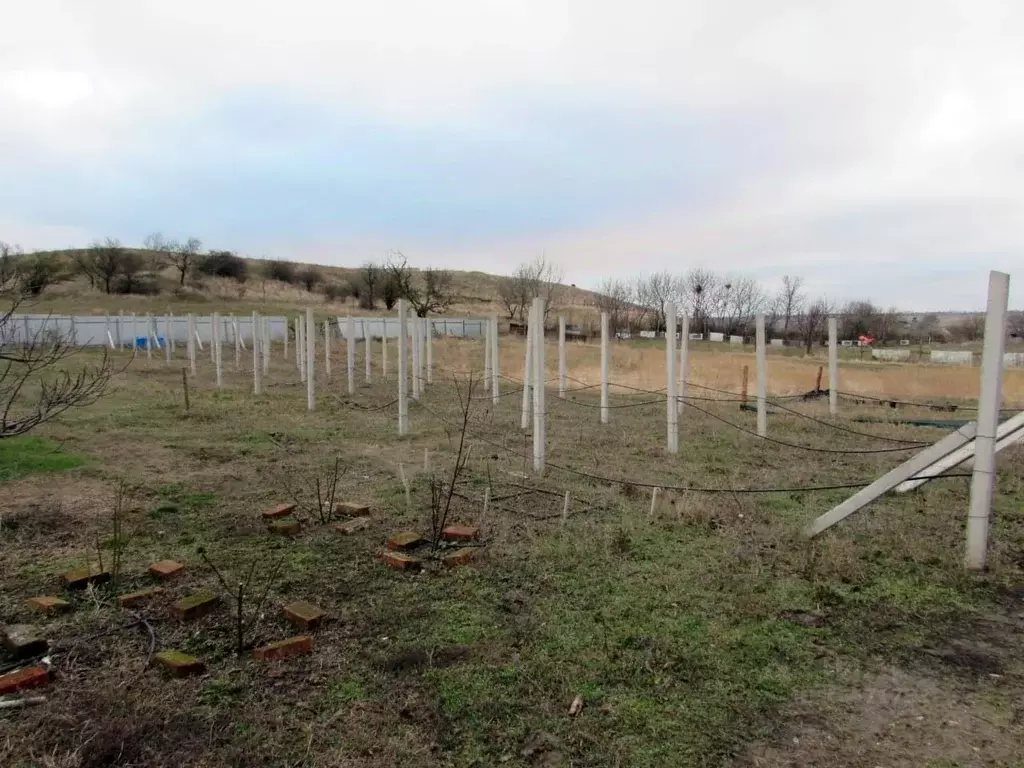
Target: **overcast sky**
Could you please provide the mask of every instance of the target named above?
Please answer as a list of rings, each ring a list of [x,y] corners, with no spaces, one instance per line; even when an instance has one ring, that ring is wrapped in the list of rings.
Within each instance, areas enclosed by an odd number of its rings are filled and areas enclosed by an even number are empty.
[[[354,265],[398,247],[415,264],[505,272],[543,252],[563,265],[568,280],[593,288],[605,277],[699,266],[750,273],[772,283],[784,274],[804,275],[810,288],[838,299],[867,298],[908,309],[982,308],[989,269],[1019,270],[1010,300],[1024,303],[1024,3],[1019,0],[577,0],[202,0],[34,0],[5,7],[0,63],[0,239],[32,248],[78,245],[109,235],[134,244],[153,231],[259,255]]]

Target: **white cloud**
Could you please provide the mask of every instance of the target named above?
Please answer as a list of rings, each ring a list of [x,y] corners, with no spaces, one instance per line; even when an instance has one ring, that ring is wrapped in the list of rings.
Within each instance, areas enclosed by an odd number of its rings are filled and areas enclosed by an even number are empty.
[[[935,268],[1013,267],[1019,255],[1019,222],[1024,216],[1024,101],[1018,97],[1024,77],[1024,5],[1010,0],[787,0],[619,1],[603,0],[379,0],[368,3],[162,0],[37,1],[6,11],[12,33],[0,53],[0,146],[92,164],[128,145],[145,147],[146,126],[172,115],[185,119],[234,93],[286,93],[328,109],[354,111],[412,127],[439,124],[477,133],[517,131],[508,100],[540,94],[681,119],[720,114],[772,114],[776,124],[751,123],[749,131],[784,131],[789,152],[770,172],[748,177],[739,168],[720,195],[702,202],[666,199],[643,217],[549,235],[483,239],[471,249],[426,241],[407,246],[460,264],[485,252],[490,263],[507,267],[543,248],[562,259],[579,281],[622,264],[653,269],[693,259],[768,269],[774,264],[813,267],[823,288],[848,286],[850,264],[899,265],[924,277]],[[962,300],[953,286],[946,285],[936,301]],[[304,243],[301,232],[282,232],[279,242]],[[905,301],[921,305],[931,298],[921,291]],[[340,242],[300,247],[337,249]]]

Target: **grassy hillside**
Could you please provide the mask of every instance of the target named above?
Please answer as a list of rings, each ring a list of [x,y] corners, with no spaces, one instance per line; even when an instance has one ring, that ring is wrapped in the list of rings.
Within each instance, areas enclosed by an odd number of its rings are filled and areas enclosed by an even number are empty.
[[[180,287],[177,272],[169,266],[153,273],[161,292],[153,296],[108,294],[90,285],[86,277],[73,275],[74,250],[45,252],[60,261],[68,276],[61,282],[46,289],[40,297],[32,302],[32,312],[100,314],[123,310],[127,312],[210,312],[215,310],[240,314],[256,311],[267,314],[293,313],[308,306],[333,314],[387,314],[382,301],[373,313],[360,309],[353,298],[330,300],[321,291],[325,285],[350,283],[358,279],[359,266],[335,266],[294,262],[297,272],[311,266],[321,273],[324,281],[311,293],[305,287],[263,277],[265,262],[247,258],[248,277],[245,281],[201,275]],[[507,316],[499,298],[499,287],[505,276],[476,271],[453,271],[455,300],[445,314],[452,316],[467,315],[477,316],[495,312],[505,320]],[[560,292],[558,303],[571,322],[587,322],[595,316],[594,303],[596,293],[565,285]],[[147,257],[153,257],[149,251],[138,251]]]

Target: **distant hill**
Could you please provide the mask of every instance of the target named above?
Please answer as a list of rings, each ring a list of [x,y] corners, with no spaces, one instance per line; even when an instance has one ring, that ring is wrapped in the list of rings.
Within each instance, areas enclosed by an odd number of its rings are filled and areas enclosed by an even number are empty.
[[[85,276],[75,273],[75,257],[83,248],[38,252],[52,256],[62,264],[65,276],[61,282],[47,288],[33,304],[35,312],[98,314],[116,312],[211,312],[217,306],[220,311],[240,314],[252,312],[287,314],[312,306],[318,313],[339,314],[387,314],[383,301],[371,312],[359,308],[356,300],[350,296],[334,298],[339,292],[324,291],[327,286],[341,287],[359,280],[359,267],[326,265],[303,262],[287,262],[298,272],[311,267],[321,275],[321,282],[310,292],[300,285],[264,277],[268,261],[243,257],[247,275],[244,281],[198,274],[181,286],[174,267],[164,266],[146,270],[147,281],[158,291],[152,295],[108,294],[90,284]],[[467,315],[478,316],[494,313],[507,320],[508,315],[499,298],[499,287],[507,277],[478,271],[452,271],[454,301],[444,314],[451,316]],[[597,316],[594,307],[597,293],[565,284],[558,289],[558,307],[572,322],[587,323]],[[125,249],[153,263],[156,253],[143,249]]]

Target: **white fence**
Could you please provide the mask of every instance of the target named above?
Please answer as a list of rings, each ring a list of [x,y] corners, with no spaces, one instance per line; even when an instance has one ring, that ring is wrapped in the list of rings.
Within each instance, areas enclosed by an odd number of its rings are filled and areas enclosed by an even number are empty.
[[[872,358],[878,360],[895,362],[902,361],[910,361],[910,349],[904,349],[876,348],[872,350]]]
[[[429,317],[423,319],[427,324],[433,336],[447,336],[477,338],[484,337],[487,323],[486,319]],[[399,335],[399,322],[397,318],[371,317],[353,317],[355,331],[354,340],[378,339],[384,336],[397,339]],[[336,324],[341,338],[347,338],[348,317],[336,317]]]
[[[65,338],[72,346],[87,347],[92,346],[145,347],[146,339],[155,337],[161,346],[168,338],[177,343],[185,344],[188,337],[187,315],[150,316],[140,315],[79,316],[30,314],[11,315],[5,330],[4,342],[18,345],[45,340],[48,336]],[[220,338],[233,344],[236,332],[244,342],[252,342],[252,315],[233,316],[219,315]],[[213,316],[195,316],[196,333],[203,343],[213,339]],[[287,331],[287,319],[283,317],[267,317],[271,340],[283,340]]]
[[[742,336],[729,335],[729,343],[736,345],[742,345],[744,340]]]
[[[973,361],[973,353],[968,350],[934,350],[930,352],[930,359],[931,363],[958,365],[972,365]]]
[[[1004,367],[1024,368],[1024,352],[1012,352],[1004,354]]]
[[[725,336],[723,333],[715,332],[709,332],[709,341],[716,342],[722,342],[725,340]]]

